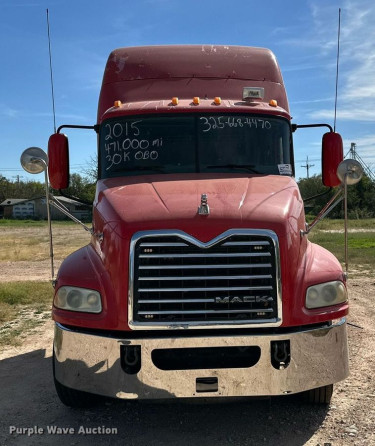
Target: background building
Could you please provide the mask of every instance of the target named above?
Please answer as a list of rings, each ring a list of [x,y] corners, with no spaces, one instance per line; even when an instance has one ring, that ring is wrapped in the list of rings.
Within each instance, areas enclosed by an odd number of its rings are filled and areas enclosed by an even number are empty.
[[[47,219],[46,198],[42,196],[31,199],[7,199],[0,203],[0,218],[24,218]],[[91,206],[76,201],[65,197],[59,196],[60,197],[55,197],[72,215],[81,220],[86,220],[91,219]],[[55,207],[51,206],[51,218],[54,220],[62,220],[68,218]]]

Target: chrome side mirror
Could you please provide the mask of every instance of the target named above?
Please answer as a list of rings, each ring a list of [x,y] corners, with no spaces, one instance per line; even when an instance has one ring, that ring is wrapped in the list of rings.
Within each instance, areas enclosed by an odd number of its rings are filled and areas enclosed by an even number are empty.
[[[340,163],[337,169],[337,175],[341,182],[342,183],[346,182],[347,185],[354,185],[358,183],[361,179],[363,175],[364,171],[362,165],[357,161],[353,159],[346,159]]]
[[[48,165],[48,159],[47,155],[41,148],[35,147],[30,147],[23,152],[20,159],[20,163],[25,171],[31,174],[38,174],[46,170]]]
[[[49,245],[50,249],[51,269],[52,283],[54,280],[54,265],[53,252],[52,229],[51,221],[50,202],[49,190],[48,177],[48,157],[46,153],[40,148],[36,147],[30,147],[23,152],[20,158],[20,162],[22,166],[25,171],[31,174],[38,174],[44,171],[45,177],[45,190],[46,200],[47,214],[49,233]]]
[[[337,169],[337,175],[341,182],[344,194],[344,232],[345,240],[344,244],[345,254],[345,276],[348,277],[349,266],[348,259],[348,201],[347,186],[354,185],[358,183],[361,179],[364,171],[362,166],[357,160],[351,159],[346,159],[340,163]]]

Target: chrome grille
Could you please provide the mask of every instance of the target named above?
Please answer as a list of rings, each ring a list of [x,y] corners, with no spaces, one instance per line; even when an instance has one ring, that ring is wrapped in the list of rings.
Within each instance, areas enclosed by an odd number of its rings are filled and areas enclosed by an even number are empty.
[[[267,324],[271,326],[280,325],[281,303],[279,292],[279,254],[277,237],[272,231],[256,230],[232,230],[224,233],[208,243],[203,243],[180,231],[155,231],[138,233],[132,238],[130,261],[129,317],[132,328],[139,326],[162,326],[181,325],[186,326],[239,325]]]

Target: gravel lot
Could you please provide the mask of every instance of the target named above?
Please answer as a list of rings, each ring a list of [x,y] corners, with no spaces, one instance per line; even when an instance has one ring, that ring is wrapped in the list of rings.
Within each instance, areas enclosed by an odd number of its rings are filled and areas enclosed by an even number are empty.
[[[351,300],[351,313],[349,319],[350,357],[351,375],[347,380],[336,385],[331,406],[327,408],[317,408],[302,403],[294,396],[259,400],[247,399],[242,400],[192,403],[179,402],[149,403],[114,401],[104,401],[100,407],[88,410],[69,409],[60,403],[54,391],[51,368],[51,348],[53,332],[53,321],[48,321],[30,334],[21,347],[8,348],[0,353],[0,445],[91,445],[95,444],[156,445],[288,445],[334,446],[345,445],[375,445],[375,382],[374,378],[375,358],[375,334],[373,297],[375,293],[375,280],[365,276],[352,278],[349,284]]]

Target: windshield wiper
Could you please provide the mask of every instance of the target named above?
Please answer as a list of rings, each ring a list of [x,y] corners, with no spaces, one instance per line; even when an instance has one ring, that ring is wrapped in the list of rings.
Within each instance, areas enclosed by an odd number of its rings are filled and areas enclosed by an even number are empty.
[[[255,165],[245,164],[225,164],[223,165],[214,165],[206,166],[207,169],[222,168],[242,169],[246,170],[253,173],[259,174],[261,173],[254,169]]]

